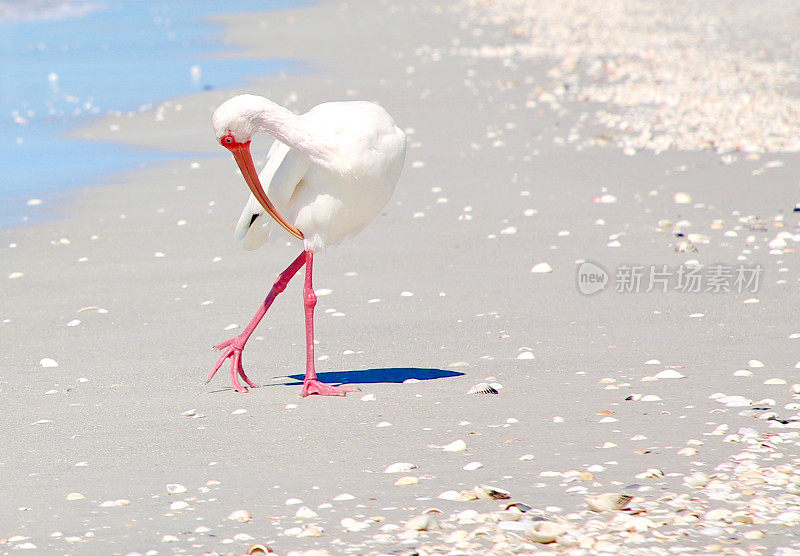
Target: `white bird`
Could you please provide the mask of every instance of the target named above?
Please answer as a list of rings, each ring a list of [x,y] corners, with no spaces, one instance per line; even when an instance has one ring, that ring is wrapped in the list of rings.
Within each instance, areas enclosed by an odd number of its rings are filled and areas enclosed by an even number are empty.
[[[241,334],[216,346],[224,352],[207,378],[209,382],[227,358],[231,358],[231,381],[237,392],[246,391],[239,381],[239,376],[251,387],[257,386],[244,374],[241,351],[277,295],[284,290],[291,278],[305,265],[306,269],[303,293],[306,329],[306,371],[301,394],[344,395],[355,387],[333,386],[319,382],[315,371],[313,317],[316,301],[312,281],[313,254],[359,232],[384,208],[393,193],[405,160],[406,135],[381,106],[367,101],[330,102],[318,105],[301,116],[261,96],[239,95],[224,102],[214,111],[213,122],[217,140],[232,153],[252,194],[239,220],[236,231],[247,249],[256,249],[273,236],[288,233],[303,242],[303,251],[278,278],[256,314]],[[275,138],[262,173],[257,174],[249,149],[252,136],[261,131]]]

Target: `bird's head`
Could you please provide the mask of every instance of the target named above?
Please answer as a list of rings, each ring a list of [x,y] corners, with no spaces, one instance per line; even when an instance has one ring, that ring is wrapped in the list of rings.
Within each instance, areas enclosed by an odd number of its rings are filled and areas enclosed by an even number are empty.
[[[255,126],[256,116],[258,112],[259,98],[252,95],[239,95],[224,102],[216,109],[213,115],[213,122],[216,138],[220,144],[231,152],[249,188],[262,207],[291,234],[302,239],[302,233],[282,218],[268,198],[260,182],[250,151],[251,138],[257,130]]]
[[[252,95],[238,95],[222,103],[215,111],[213,115],[213,123],[217,141],[229,150],[249,143],[256,130],[256,122],[259,111],[259,97]]]

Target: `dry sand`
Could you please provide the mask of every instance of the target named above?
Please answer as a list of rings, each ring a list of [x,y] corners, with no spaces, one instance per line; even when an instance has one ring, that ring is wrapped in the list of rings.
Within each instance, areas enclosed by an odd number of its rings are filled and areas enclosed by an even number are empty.
[[[332,554],[425,553],[668,553],[672,551],[762,554],[798,549],[798,360],[800,356],[798,221],[800,158],[795,154],[662,150],[626,142],[624,130],[607,129],[601,115],[622,109],[565,93],[581,66],[564,66],[558,52],[501,49],[525,40],[525,29],[496,11],[506,5],[358,1],[223,18],[227,37],[249,55],[306,60],[308,73],[259,79],[234,91],[217,91],[166,102],[151,112],[102,120],[77,135],[198,153],[109,181],[109,186],[82,190],[68,200],[48,199],[41,210],[65,210],[65,218],[36,226],[3,230],[0,385],[3,449],[0,453],[0,552],[92,554],[239,553],[259,541],[282,553],[322,548]],[[397,192],[382,216],[356,239],[319,257],[315,286],[332,291],[319,297],[317,334],[320,378],[356,383],[362,391],[342,399],[297,396],[304,354],[300,287],[294,282],[277,301],[244,353],[249,376],[265,386],[245,395],[233,393],[223,373],[206,387],[202,380],[217,357],[209,347],[237,332],[226,327],[246,324],[274,277],[298,252],[295,244],[244,252],[231,236],[247,192],[231,160],[213,141],[209,115],[221,100],[242,91],[261,93],[300,112],[326,100],[354,98],[377,100],[409,131],[409,155]],[[614,272],[619,264],[677,266],[688,262],[762,265],[761,287],[754,293],[615,293]],[[609,290],[587,298],[576,288],[576,268],[587,259],[611,272]],[[611,492],[634,496],[625,511],[594,514],[585,505],[585,496]],[[470,490],[481,483],[507,490],[512,499],[456,501],[439,498],[441,492]],[[559,523],[557,544],[535,543],[532,517]],[[406,522],[431,508],[440,530],[406,531]],[[500,383],[499,395],[464,394],[479,382]],[[517,501],[533,508],[522,516],[496,512]],[[397,461],[417,466],[397,475],[382,472]],[[295,536],[309,523],[323,530],[321,536]],[[440,447],[463,439],[467,450],[450,452]],[[226,519],[236,510],[247,510],[250,522]],[[415,476],[417,484],[394,486],[401,476]],[[167,484],[185,485],[186,491],[168,495]],[[692,197],[689,203],[675,203],[676,192]],[[545,261],[553,272],[530,272]]]

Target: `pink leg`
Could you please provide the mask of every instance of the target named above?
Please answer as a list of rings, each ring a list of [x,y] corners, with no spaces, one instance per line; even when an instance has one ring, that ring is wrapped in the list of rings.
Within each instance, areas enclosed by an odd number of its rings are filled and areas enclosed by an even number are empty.
[[[314,310],[317,300],[316,296],[313,290],[312,278],[313,270],[313,252],[305,251],[306,274],[303,295],[305,310],[306,340],[306,371],[301,396],[305,397],[312,394],[331,396],[345,396],[347,392],[357,391],[357,388],[350,386],[333,386],[320,382],[317,377],[315,370],[314,339]]]
[[[277,279],[268,295],[251,321],[241,334],[215,346],[217,350],[225,349],[225,351],[207,377],[206,384],[212,379],[227,358],[231,358],[231,381],[234,388],[237,392],[244,392],[248,390],[242,387],[239,376],[251,387],[257,387],[245,374],[242,364],[242,352],[246,343],[278,294],[284,291],[289,281],[306,262],[305,253],[301,253],[295,260]]]

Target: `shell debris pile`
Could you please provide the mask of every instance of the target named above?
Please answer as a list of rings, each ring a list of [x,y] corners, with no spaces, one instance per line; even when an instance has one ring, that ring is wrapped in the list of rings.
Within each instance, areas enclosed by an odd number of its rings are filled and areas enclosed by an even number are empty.
[[[797,96],[795,69],[800,58],[800,42],[786,41],[794,15],[786,6],[740,3],[728,4],[723,11],[698,10],[690,3],[667,3],[613,0],[599,3],[588,0],[559,0],[552,2],[528,0],[472,0],[464,2],[463,14],[477,34],[483,34],[488,26],[499,26],[507,30],[505,42],[454,47],[454,51],[465,57],[502,59],[507,67],[524,67],[532,60],[555,64],[548,71],[549,84],[530,88],[528,107],[546,106],[560,111],[568,102],[585,102],[603,105],[585,116],[608,129],[608,133],[592,139],[572,133],[564,142],[589,145],[614,144],[632,155],[641,148],[655,151],[712,149],[718,152],[797,152],[800,148],[800,103]],[[749,32],[749,20],[772,21],[775,33],[760,35]]]

